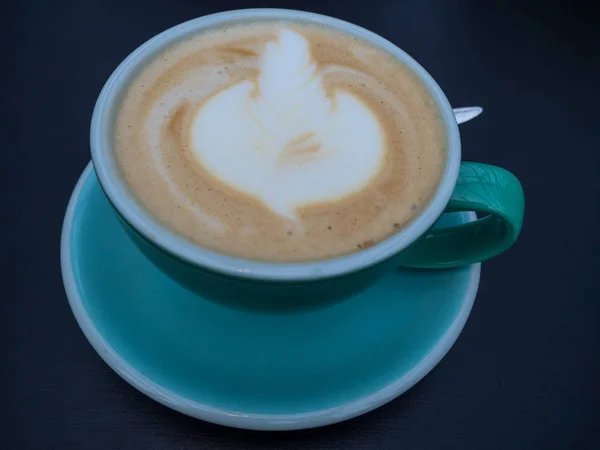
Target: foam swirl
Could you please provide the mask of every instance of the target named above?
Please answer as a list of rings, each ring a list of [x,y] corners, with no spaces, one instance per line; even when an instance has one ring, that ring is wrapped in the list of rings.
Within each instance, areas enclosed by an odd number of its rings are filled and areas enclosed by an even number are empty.
[[[194,116],[191,126],[191,147],[195,156],[203,167],[228,186],[259,199],[277,214],[293,219],[298,208],[306,205],[341,200],[364,188],[380,169],[385,155],[385,140],[383,131],[375,115],[362,100],[352,93],[338,89],[328,96],[323,85],[323,80],[311,55],[308,42],[302,35],[289,29],[281,29],[277,41],[267,43],[259,63],[260,74],[257,81],[242,81],[217,93],[203,103]]]
[[[401,229],[428,201],[443,171],[446,146],[444,128],[437,108],[425,88],[402,63],[375,46],[327,27],[297,22],[262,21],[215,28],[175,43],[156,56],[133,78],[118,108],[114,138],[117,161],[133,195],[161,222],[204,248],[250,259],[274,261],[307,261],[346,254],[376,243]]]

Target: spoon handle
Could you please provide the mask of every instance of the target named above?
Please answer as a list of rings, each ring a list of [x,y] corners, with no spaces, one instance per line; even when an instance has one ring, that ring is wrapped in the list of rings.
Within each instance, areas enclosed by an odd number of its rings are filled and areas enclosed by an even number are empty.
[[[453,111],[458,124],[462,124],[475,118],[483,112],[483,108],[476,106],[468,107],[454,108]]]

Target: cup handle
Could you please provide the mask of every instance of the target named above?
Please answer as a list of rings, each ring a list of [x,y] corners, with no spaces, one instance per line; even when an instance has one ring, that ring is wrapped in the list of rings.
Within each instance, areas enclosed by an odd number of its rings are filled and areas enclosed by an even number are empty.
[[[429,230],[427,234],[402,253],[400,265],[404,267],[437,269],[458,267],[487,260],[502,253],[512,246],[519,234],[523,223],[525,202],[523,190],[520,182],[513,174],[504,169],[486,164],[470,162],[462,162],[457,182],[445,212],[473,211],[486,216],[472,222],[450,227]]]

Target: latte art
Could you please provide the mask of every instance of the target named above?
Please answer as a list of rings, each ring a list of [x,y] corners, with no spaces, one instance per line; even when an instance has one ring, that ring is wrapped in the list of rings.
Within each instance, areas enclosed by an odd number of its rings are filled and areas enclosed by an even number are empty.
[[[286,28],[279,33],[278,40],[267,44],[259,65],[260,74],[257,81],[243,81],[216,94],[201,107],[194,117],[191,133],[191,147],[199,161],[212,174],[227,185],[261,200],[280,215],[295,218],[296,208],[307,204],[340,200],[362,189],[379,170],[384,158],[385,149],[384,134],[375,116],[359,98],[350,92],[336,90],[332,99],[327,96],[320,73],[310,53],[309,44],[303,36]]]
[[[330,28],[298,22],[258,21],[211,29],[167,48],[144,66],[125,92],[115,122],[114,144],[118,164],[133,195],[158,220],[200,246],[223,253],[251,259],[275,261],[304,261],[333,257],[364,249],[399,231],[426,206],[439,184],[445,163],[445,131],[437,107],[422,83],[398,59],[369,43]]]

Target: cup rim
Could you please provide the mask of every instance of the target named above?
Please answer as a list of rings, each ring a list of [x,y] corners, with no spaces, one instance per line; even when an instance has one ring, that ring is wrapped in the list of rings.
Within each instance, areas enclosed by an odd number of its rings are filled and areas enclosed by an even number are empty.
[[[458,126],[451,107],[443,91],[425,69],[403,50],[384,38],[362,27],[340,19],[304,11],[268,8],[264,9],[244,9],[217,13],[196,18],[165,30],[144,43],[131,53],[113,72],[102,89],[93,111],[90,133],[90,145],[93,164],[101,187],[115,210],[138,234],[166,253],[191,265],[225,275],[241,278],[268,281],[311,281],[343,275],[362,270],[389,259],[409,246],[430,228],[443,212],[449,200],[457,180],[461,157],[461,146]],[[112,118],[122,92],[144,63],[168,45],[201,30],[227,22],[253,20],[298,20],[317,23],[343,31],[381,47],[407,65],[418,77],[438,104],[446,130],[448,151],[445,169],[434,196],[427,207],[403,229],[372,247],[349,254],[323,260],[303,262],[266,262],[235,257],[204,248],[173,231],[153,216],[135,199],[122,176],[112,149]]]

